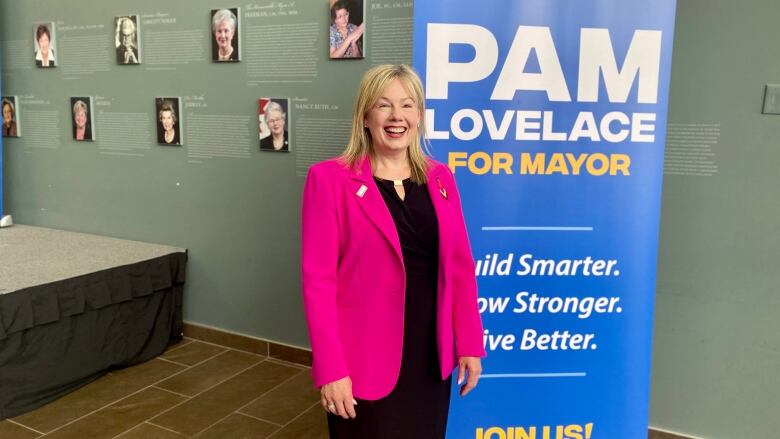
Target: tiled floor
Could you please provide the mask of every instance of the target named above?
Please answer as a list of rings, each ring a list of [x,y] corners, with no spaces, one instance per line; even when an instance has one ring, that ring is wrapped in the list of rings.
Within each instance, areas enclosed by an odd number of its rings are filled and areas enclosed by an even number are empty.
[[[259,355],[186,338],[161,356],[143,364],[113,372],[78,390],[37,410],[0,423],[0,438],[26,439],[31,438],[119,438],[160,439],[189,437],[206,438],[269,438],[280,439],[327,438],[326,419],[319,402],[319,392],[312,387],[309,368]]]
[[[226,439],[270,438],[275,439],[327,439],[326,417],[319,404],[319,392],[312,387],[309,368],[253,353],[258,351],[274,353],[267,346],[223,336],[222,342],[245,350],[238,350],[203,341],[187,339],[172,347],[162,356],[140,365],[113,372],[78,390],[37,410],[8,420],[0,421],[0,439],[71,438],[76,439],[172,439],[188,437]],[[680,436],[651,430],[648,439],[684,439]],[[188,330],[214,342],[212,332],[195,332],[198,328]],[[311,361],[304,355],[294,353],[304,361]]]

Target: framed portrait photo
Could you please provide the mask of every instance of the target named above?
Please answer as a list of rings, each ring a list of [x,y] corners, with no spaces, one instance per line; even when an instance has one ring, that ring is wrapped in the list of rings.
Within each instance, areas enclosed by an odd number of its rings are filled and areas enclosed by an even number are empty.
[[[180,146],[182,142],[181,132],[182,128],[182,121],[180,117],[180,98],[176,97],[156,97],[155,102],[157,125],[157,136],[158,144],[172,146]]]
[[[289,116],[289,99],[285,98],[260,98],[258,101],[258,128],[261,151],[289,152],[291,148],[290,136],[289,135],[291,124]]]
[[[2,137],[21,137],[21,131],[19,121],[19,115],[18,100],[17,96],[2,96]]]
[[[364,4],[363,0],[328,0],[330,15],[329,38],[329,59],[360,59],[365,57],[365,48],[364,43],[365,37]]]
[[[211,12],[212,60],[219,63],[230,62],[238,62],[240,57],[239,23],[240,11],[238,7],[231,8],[213,9]]]
[[[34,47],[35,63],[38,68],[52,68],[57,66],[55,30],[53,22],[45,22],[43,23],[37,23],[33,25]]]
[[[71,97],[70,101],[72,117],[71,116],[72,125],[73,139],[79,141],[94,141],[94,135],[93,112],[92,97],[86,97]]]
[[[127,15],[123,16],[118,16],[114,18],[115,36],[114,41],[117,65],[137,65],[141,63],[140,43],[139,20],[138,15]]]

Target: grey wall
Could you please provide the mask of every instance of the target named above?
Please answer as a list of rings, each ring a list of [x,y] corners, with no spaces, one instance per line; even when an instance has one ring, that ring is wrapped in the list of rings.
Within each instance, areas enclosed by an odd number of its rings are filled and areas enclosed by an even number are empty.
[[[184,2],[84,0],[76,3],[54,0],[0,1],[0,37],[3,53],[3,95],[20,95],[21,139],[5,139],[6,208],[16,222],[181,246],[191,251],[185,295],[185,320],[299,346],[309,346],[301,308],[299,270],[299,204],[305,172],[309,164],[338,154],[345,143],[355,90],[362,73],[376,63],[411,60],[411,2],[367,1],[365,16],[370,33],[363,47],[368,56],[362,60],[331,61],[327,59],[329,15],[327,1],[283,2],[260,1],[229,4],[200,0]],[[259,152],[257,136],[257,99],[261,97],[290,97],[293,151],[286,153]],[[265,13],[266,17],[241,17],[242,62],[229,65],[211,63],[210,10],[218,6],[242,7],[242,15]],[[156,145],[154,96],[194,97],[183,102],[184,145],[179,148]],[[113,50],[114,16],[141,14],[142,66],[117,66]],[[71,141],[69,96],[97,96],[106,105],[95,105],[96,143]],[[56,21],[59,68],[38,70],[33,64],[33,22]],[[120,128],[110,128],[100,117],[125,119],[133,125],[144,112],[149,119],[121,136],[136,137],[147,129],[152,134],[132,150],[116,150]],[[225,129],[213,116],[246,118],[239,129]],[[237,135],[249,150],[232,158],[225,145],[237,142],[228,137]],[[153,47],[165,31],[166,48]],[[214,158],[202,158],[204,148],[216,151]],[[159,17],[176,23],[145,23]],[[166,54],[167,61],[153,58],[154,52]],[[408,39],[391,34],[395,29]]]
[[[183,246],[191,250],[184,316],[191,321],[295,345],[308,346],[300,305],[298,266],[299,201],[305,168],[314,161],[336,153],[345,140],[344,128],[358,79],[372,63],[410,60],[410,44],[396,37],[407,34],[411,7],[392,8],[392,4],[409,2],[367,1],[367,60],[331,62],[326,59],[327,7],[316,2],[298,2],[297,15],[261,19],[256,25],[317,23],[317,75],[308,82],[288,83],[278,79],[250,84],[253,68],[272,67],[281,60],[272,50],[262,64],[251,63],[244,44],[244,61],[237,65],[213,65],[209,60],[208,10],[214,6],[202,0],[187,2],[187,8],[152,1],[82,2],[77,9],[55,0],[18,1],[0,0],[0,38],[3,50],[3,93],[48,100],[51,104],[22,104],[21,113],[45,110],[59,112],[60,128],[46,128],[60,136],[58,149],[36,148],[30,136],[5,141],[6,207],[18,222]],[[717,127],[720,135],[711,143],[708,172],[680,172],[670,166],[665,177],[655,327],[651,425],[708,438],[775,438],[780,428],[780,386],[776,375],[780,367],[780,332],[775,314],[780,307],[780,244],[778,188],[780,117],[760,115],[764,83],[780,83],[780,4],[775,1],[680,0],[678,6],[669,121],[677,127]],[[68,97],[80,95],[102,96],[111,103],[104,111],[152,112],[154,95],[204,96],[208,109],[192,108],[193,114],[254,115],[259,96],[299,98],[293,102],[293,151],[288,154],[260,153],[253,142],[248,158],[191,158],[191,135],[182,148],[164,148],[150,142],[140,156],[108,154],[98,125],[98,142],[87,144],[70,141]],[[106,30],[58,32],[58,39],[103,33],[108,40],[114,15],[151,13],[170,13],[179,21],[164,31],[205,29],[201,39],[207,50],[202,60],[158,70],[151,66],[119,67],[111,63],[109,72],[67,75],[62,67],[52,71],[7,68],[19,61],[11,41],[27,39],[32,52],[31,22],[57,20],[64,26],[104,23]],[[253,120],[245,133],[255,143]],[[145,25],[143,32],[164,30]]]
[[[718,170],[710,175],[665,175],[664,183],[652,377],[651,421],[653,425],[706,438],[777,438],[780,427],[780,325],[777,315],[780,305],[780,204],[778,200],[780,152],[780,116],[761,115],[765,83],[780,83],[780,3],[773,0],[735,2],[728,0],[680,0],[678,6],[670,101],[670,124],[720,125],[720,137],[712,147],[711,158]]]

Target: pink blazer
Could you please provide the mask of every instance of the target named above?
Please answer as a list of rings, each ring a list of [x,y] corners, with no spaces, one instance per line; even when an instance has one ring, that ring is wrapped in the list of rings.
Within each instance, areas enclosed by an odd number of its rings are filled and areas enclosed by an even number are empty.
[[[402,351],[405,287],[405,274],[399,240],[392,217],[373,179],[370,161],[366,159],[354,170],[347,169],[343,163],[335,159],[315,164],[309,171],[304,190],[302,212],[302,281],[304,305],[313,355],[312,376],[317,387],[347,376],[352,379],[354,397],[370,400],[383,398],[394,388],[399,374]],[[453,176],[445,165],[433,161],[428,173],[428,189],[438,218],[439,236],[439,258],[437,304],[437,345],[443,379],[451,374],[460,356],[485,356],[482,341],[482,325],[478,311],[474,263],[467,236],[460,200]]]

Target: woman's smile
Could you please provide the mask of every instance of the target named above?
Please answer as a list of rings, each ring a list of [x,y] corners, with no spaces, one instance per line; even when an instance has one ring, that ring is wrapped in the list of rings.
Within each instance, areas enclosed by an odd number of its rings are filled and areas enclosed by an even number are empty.
[[[420,119],[419,107],[399,80],[395,78],[385,89],[378,101],[369,111],[365,119],[365,126],[370,132],[374,147],[378,152],[405,149],[410,145],[413,137],[417,135],[417,129]]]

